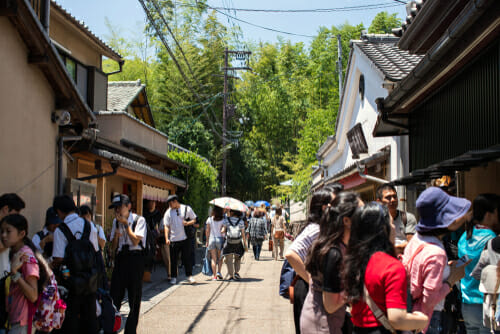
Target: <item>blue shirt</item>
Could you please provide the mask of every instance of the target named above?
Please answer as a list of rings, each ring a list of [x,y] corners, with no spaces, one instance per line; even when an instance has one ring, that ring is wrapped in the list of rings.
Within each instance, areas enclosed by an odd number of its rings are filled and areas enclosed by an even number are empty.
[[[466,238],[466,232],[461,235],[458,244],[458,256],[461,257],[466,254],[473,261],[465,267],[465,277],[461,280],[462,302],[469,304],[483,304],[483,294],[479,290],[479,281],[471,276],[470,275],[478,262],[482,251],[489,240],[494,238],[496,235],[492,230],[485,228],[478,228],[474,227],[472,235],[468,241]]]

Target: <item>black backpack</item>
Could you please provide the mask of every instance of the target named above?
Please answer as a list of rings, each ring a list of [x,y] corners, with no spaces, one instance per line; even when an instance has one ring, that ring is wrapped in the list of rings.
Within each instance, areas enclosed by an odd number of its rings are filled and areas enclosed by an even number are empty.
[[[90,241],[91,223],[85,220],[83,232],[80,239],[77,239],[65,223],[59,225],[58,227],[65,236],[68,242],[65,251],[63,264],[67,266],[69,270],[69,277],[63,278],[61,285],[66,286],[73,295],[87,295],[96,293],[98,287],[99,275],[99,271],[97,265],[96,252],[94,246]]]
[[[50,242],[46,243],[44,248],[43,250],[43,254],[45,257],[49,257],[52,255],[53,247],[53,242]],[[36,233],[40,239],[40,241],[46,237],[49,233],[44,233],[44,231],[43,230]]]

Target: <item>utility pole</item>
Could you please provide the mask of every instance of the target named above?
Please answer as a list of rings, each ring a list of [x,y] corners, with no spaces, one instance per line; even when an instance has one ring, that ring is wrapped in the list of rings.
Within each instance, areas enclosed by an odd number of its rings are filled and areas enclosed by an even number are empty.
[[[241,67],[229,67],[229,55],[235,55],[237,60],[246,60],[248,66],[248,59],[251,52],[249,51],[242,51],[228,50],[228,48],[225,48],[224,55],[224,82],[223,105],[223,129],[222,136],[223,134],[222,143],[223,154],[222,171],[222,196],[226,196],[226,186],[227,164],[227,152],[226,148],[227,142],[227,119],[235,113],[233,108],[230,116],[227,103],[228,97],[228,71],[243,70],[251,70],[251,68],[247,66]]]
[[[342,54],[341,35],[339,34],[337,35],[338,49],[338,55],[337,66],[339,78],[339,100],[342,95],[342,87],[343,83],[342,72]]]

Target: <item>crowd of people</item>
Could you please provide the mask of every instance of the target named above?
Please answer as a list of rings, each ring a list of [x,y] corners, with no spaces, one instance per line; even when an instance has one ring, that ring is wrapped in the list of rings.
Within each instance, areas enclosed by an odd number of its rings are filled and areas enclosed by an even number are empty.
[[[416,202],[419,218],[418,222],[412,214],[398,210],[397,190],[390,184],[381,185],[377,190],[375,202],[364,203],[357,193],[344,190],[340,183],[314,192],[310,202],[307,223],[287,250],[285,257],[298,276],[293,282],[293,308],[296,333],[375,334],[394,333],[401,331],[432,334],[464,334],[495,333],[500,314],[495,312],[500,280],[497,263],[500,259],[500,226],[498,215],[500,196],[492,194],[480,194],[472,203],[466,199],[452,196],[439,187],[429,187],[421,193]],[[459,234],[456,243],[451,236]]]

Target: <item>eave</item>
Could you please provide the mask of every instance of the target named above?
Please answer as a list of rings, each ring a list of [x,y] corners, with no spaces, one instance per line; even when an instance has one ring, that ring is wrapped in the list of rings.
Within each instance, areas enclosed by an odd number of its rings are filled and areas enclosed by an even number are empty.
[[[7,16],[19,33],[28,50],[28,56],[27,63],[38,67],[44,75],[54,91],[56,102],[56,108],[68,110],[71,113],[73,125],[78,123],[86,127],[91,123],[95,122],[95,117],[83,99],[73,81],[70,77],[62,61],[35,13],[27,0],[0,0],[0,16]]]

